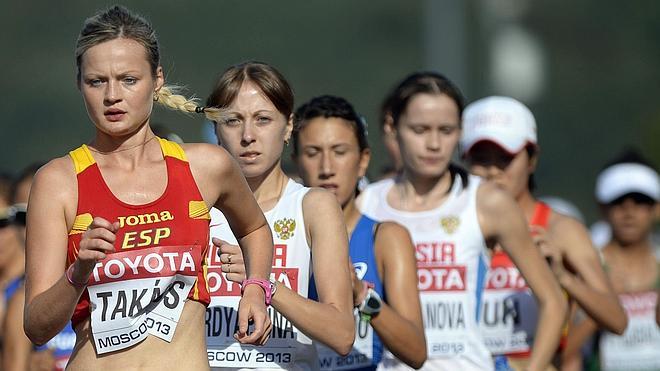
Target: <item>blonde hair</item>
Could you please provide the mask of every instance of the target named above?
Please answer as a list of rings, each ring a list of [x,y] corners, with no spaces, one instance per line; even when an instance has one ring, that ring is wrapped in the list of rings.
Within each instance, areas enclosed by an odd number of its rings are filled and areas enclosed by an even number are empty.
[[[206,117],[208,119],[217,123],[226,121],[227,115],[227,110],[222,108],[212,107],[206,107],[198,105],[199,99],[195,97],[191,97],[189,98],[181,94],[182,87],[174,85],[165,85],[155,93],[154,100],[158,103],[168,108],[186,113],[203,113]]]

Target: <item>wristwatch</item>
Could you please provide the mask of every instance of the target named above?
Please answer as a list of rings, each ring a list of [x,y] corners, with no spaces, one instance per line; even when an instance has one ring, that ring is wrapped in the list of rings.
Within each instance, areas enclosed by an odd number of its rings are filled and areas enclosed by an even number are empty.
[[[358,307],[357,307],[361,317],[368,321],[374,316],[378,314],[381,310],[383,302],[381,296],[371,287],[374,285],[368,285],[371,286],[367,288],[367,292],[365,297]]]
[[[245,287],[251,284],[255,284],[259,286],[264,290],[265,296],[265,303],[268,307],[271,303],[272,298],[276,291],[276,282],[273,278],[267,279],[269,280],[264,279],[250,278],[251,279],[246,279],[242,281],[241,286],[241,294],[243,294]]]

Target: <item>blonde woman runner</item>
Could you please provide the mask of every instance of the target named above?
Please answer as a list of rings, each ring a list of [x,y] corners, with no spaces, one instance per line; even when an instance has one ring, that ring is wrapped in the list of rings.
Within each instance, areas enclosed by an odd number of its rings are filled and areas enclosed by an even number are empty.
[[[226,152],[216,146],[204,144],[181,145],[156,137],[149,126],[154,101],[186,112],[195,112],[197,104],[175,94],[165,85],[155,33],[147,21],[117,6],[86,20],[77,43],[78,86],[95,129],[94,139],[65,156],[54,159],[37,172],[31,189],[28,209],[26,283],[25,332],[35,344],[43,344],[58,333],[71,318],[77,338],[67,369],[72,370],[209,369],[204,334],[204,315],[209,299],[205,276],[208,241],[209,210],[213,205],[224,212],[249,260],[248,277],[264,281],[269,275],[272,256],[272,239],[264,218],[236,164]],[[243,343],[263,344],[269,336],[264,292],[257,284],[244,287],[235,336]],[[255,323],[252,331],[247,330],[250,321]]]

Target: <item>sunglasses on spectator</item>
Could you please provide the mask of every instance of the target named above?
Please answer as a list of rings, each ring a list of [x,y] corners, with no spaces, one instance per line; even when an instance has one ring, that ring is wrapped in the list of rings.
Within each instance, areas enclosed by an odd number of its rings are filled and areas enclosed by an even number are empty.
[[[25,226],[26,224],[27,204],[16,204],[7,208],[4,212],[0,213],[3,217],[0,217],[0,230],[11,225]]]

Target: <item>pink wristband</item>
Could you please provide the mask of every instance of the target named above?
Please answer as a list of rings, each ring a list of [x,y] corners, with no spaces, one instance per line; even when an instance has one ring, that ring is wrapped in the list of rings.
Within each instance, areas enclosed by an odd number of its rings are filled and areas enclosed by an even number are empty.
[[[275,283],[270,280],[266,279],[261,279],[251,278],[242,281],[241,286],[241,295],[247,285],[254,284],[260,286],[264,290],[265,296],[265,303],[268,307],[271,303],[272,296],[275,292],[276,288]]]
[[[76,282],[73,278],[73,264],[71,264],[67,269],[65,272],[65,276],[68,282],[73,286],[77,288],[84,288],[87,286],[86,282],[84,283]]]

